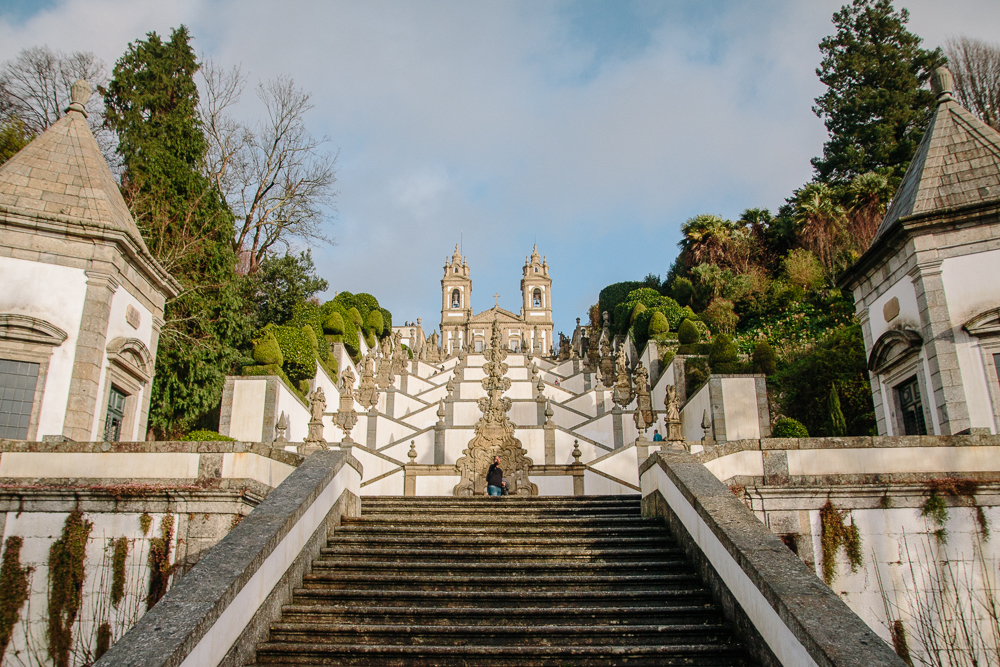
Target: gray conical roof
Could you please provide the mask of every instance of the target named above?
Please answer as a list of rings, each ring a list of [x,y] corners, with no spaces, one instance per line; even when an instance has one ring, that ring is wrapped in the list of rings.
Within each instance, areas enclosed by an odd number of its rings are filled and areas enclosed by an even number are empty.
[[[902,218],[958,207],[970,206],[1000,201],[1000,133],[987,125],[955,101],[951,93],[951,75],[942,67],[935,75],[935,88],[939,95],[939,103],[913,159],[875,237],[876,241],[890,230]]]
[[[116,183],[87,123],[82,103],[76,101],[77,93],[74,89],[74,101],[65,115],[0,167],[0,206],[10,213],[54,218],[89,226],[115,229],[127,233],[147,256],[148,251]]]

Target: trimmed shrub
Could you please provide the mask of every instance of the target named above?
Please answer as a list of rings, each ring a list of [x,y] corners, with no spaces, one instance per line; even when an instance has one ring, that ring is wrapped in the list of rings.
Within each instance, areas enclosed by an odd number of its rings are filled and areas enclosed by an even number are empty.
[[[363,328],[364,324],[364,320],[359,310],[355,307],[351,307],[347,312],[350,319],[358,329]]]
[[[215,431],[203,429],[190,432],[186,435],[180,438],[180,441],[198,442],[235,441],[235,439],[227,436],[224,436]]]
[[[343,316],[338,312],[332,312],[327,317],[323,325],[324,333],[331,335],[343,335],[345,331],[345,326]]]
[[[680,345],[677,350],[677,354],[686,355],[692,355],[707,356],[711,350],[711,343],[693,343],[695,344]]]
[[[774,374],[776,367],[776,357],[773,349],[767,341],[761,341],[755,346],[752,357],[754,372],[769,375]]]
[[[714,367],[719,364],[731,364],[738,361],[738,352],[736,347],[732,340],[729,336],[723,334],[718,336],[712,344],[709,354],[709,363]]]
[[[771,432],[771,437],[776,438],[805,438],[809,437],[809,433],[806,427],[800,422],[792,418],[784,417],[777,420]]]
[[[692,357],[685,360],[685,384],[687,397],[690,398],[707,382],[710,372],[708,360],[702,357]]]
[[[282,367],[289,379],[295,383],[315,377],[316,365],[316,349],[302,328],[291,326],[281,326],[269,325],[264,329],[272,331],[279,344],[284,360]]]
[[[383,336],[390,335],[392,331],[392,317],[391,312],[384,308],[379,308],[384,324],[382,333],[379,335]]]
[[[370,332],[365,334],[365,342],[369,349],[374,349],[377,344],[377,338],[374,332]]]
[[[680,325],[678,332],[678,340],[682,347],[700,342],[701,335],[694,322],[689,319],[685,319]]]
[[[367,321],[368,326],[367,328],[369,332],[377,336],[381,336],[383,334],[384,326],[384,321],[380,310],[373,310],[368,314]]]
[[[644,282],[634,281],[627,281],[609,285],[600,291],[598,305],[600,318],[603,312],[608,312],[613,317],[617,306],[626,300],[629,294],[633,291],[644,286]]]
[[[649,337],[654,337],[663,334],[668,333],[670,328],[669,323],[665,315],[659,311],[655,311],[650,320],[647,329],[647,333]]]
[[[253,340],[253,361],[260,365],[276,365],[280,366],[283,362],[283,357],[277,340],[272,331],[262,331],[258,337]]]
[[[318,338],[311,325],[304,325],[302,328],[302,332],[306,337],[312,347],[318,354],[319,350],[319,345]]]
[[[636,303],[631,312],[629,319],[629,324],[630,326],[634,324],[637,317],[648,309],[646,307],[642,302]]]

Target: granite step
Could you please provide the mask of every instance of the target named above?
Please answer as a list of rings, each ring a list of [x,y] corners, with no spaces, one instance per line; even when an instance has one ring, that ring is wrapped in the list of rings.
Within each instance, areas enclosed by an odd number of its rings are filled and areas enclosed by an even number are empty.
[[[540,666],[643,665],[744,666],[744,653],[706,586],[663,524],[642,518],[638,496],[585,498],[364,498],[361,517],[343,520],[270,629],[269,640],[257,646],[256,665],[440,665],[495,665]]]

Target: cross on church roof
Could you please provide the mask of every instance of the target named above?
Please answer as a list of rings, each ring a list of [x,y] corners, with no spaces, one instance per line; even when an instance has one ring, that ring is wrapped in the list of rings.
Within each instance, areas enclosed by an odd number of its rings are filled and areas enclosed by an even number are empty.
[[[493,296],[495,297],[495,306],[499,307],[498,306],[498,300],[500,295],[497,293],[496,292]]]

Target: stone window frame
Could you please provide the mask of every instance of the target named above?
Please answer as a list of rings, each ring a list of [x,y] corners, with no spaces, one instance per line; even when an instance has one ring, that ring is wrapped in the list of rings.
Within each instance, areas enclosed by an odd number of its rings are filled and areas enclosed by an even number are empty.
[[[112,340],[106,347],[108,363],[100,407],[100,417],[97,423],[98,431],[97,435],[100,440],[104,440],[104,431],[112,387],[125,394],[126,398],[121,433],[128,435],[130,440],[137,424],[141,423],[143,417],[138,414],[142,406],[139,400],[140,394],[149,389],[153,371],[153,357],[144,343],[138,339],[120,337]],[[145,434],[136,434],[141,440]]]
[[[996,364],[994,354],[1000,354],[1000,308],[992,308],[978,314],[966,322],[962,327],[978,344],[987,384],[988,393],[993,413],[995,427],[1000,427],[1000,381],[1000,369]]]
[[[892,434],[898,436],[905,435],[905,426],[903,422],[901,408],[898,397],[897,387],[911,377],[916,376],[921,398],[921,402],[926,430],[928,435],[936,435],[936,424],[933,418],[932,394],[929,389],[925,371],[923,355],[918,353],[906,355],[888,368],[882,367],[877,376],[883,389],[883,405],[888,408],[886,416],[887,421],[892,424]]]
[[[44,320],[30,316],[10,313],[0,313],[0,358],[39,364],[27,435],[27,441],[37,440],[40,414],[51,359],[55,349],[63,344],[68,338],[68,333]]]

